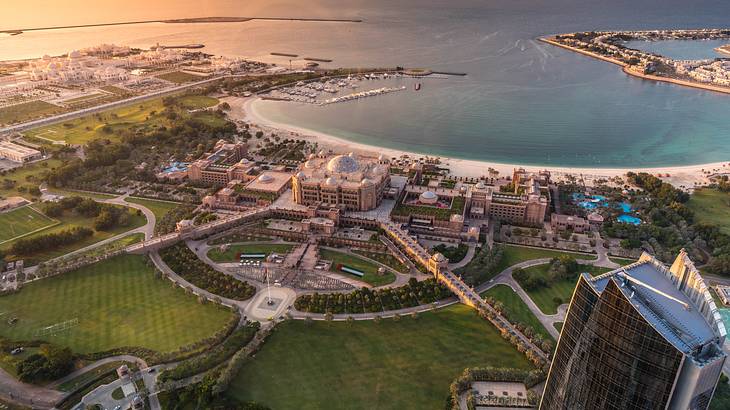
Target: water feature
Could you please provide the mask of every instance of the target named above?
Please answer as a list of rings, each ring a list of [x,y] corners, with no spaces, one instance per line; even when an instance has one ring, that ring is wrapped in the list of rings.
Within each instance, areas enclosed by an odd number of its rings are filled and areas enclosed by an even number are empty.
[[[288,58],[269,55],[273,51],[322,56],[335,60],[322,66],[353,67],[392,66],[426,67],[439,70],[468,72],[468,76],[445,79],[419,80],[423,87],[416,92],[410,79],[403,79],[408,91],[323,107],[267,101],[256,103],[258,112],[271,119],[329,133],[360,142],[425,153],[508,163],[601,167],[623,167],[696,164],[730,159],[730,122],[725,120],[730,108],[730,96],[628,77],[615,66],[535,41],[538,36],[582,30],[726,27],[730,1],[707,0],[700,5],[682,0],[611,1],[587,0],[559,0],[550,3],[527,0],[420,0],[353,2],[314,0],[305,10],[290,0],[267,6],[215,0],[206,3],[207,15],[292,15],[294,11],[317,17],[358,17],[365,21],[358,24],[251,21],[246,23],[155,24],[29,32],[0,39],[0,59],[40,57],[103,42],[148,47],[158,42],[165,44],[203,43],[205,52],[256,58],[288,65]],[[129,7],[120,0],[118,8],[127,14],[99,16],[100,21],[187,16],[201,13],[195,7],[161,10]],[[12,10],[0,17],[0,27],[9,28],[28,24],[12,16]],[[56,14],[50,12],[38,17],[46,20],[43,25],[79,23],[75,21],[46,21]],[[171,16],[149,15],[153,13],[179,13]]]

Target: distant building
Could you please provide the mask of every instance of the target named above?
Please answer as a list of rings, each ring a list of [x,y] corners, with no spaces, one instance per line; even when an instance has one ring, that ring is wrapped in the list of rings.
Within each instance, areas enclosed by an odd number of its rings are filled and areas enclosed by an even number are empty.
[[[669,268],[645,252],[637,262],[596,277],[584,273],[580,277],[571,301],[548,376],[540,408],[544,410],[563,409],[652,409],[703,410],[708,408],[726,359],[722,348],[726,335],[726,329],[707,286],[683,249]]]
[[[554,232],[563,232],[568,231],[576,233],[584,233],[590,230],[590,224],[586,219],[576,216],[557,214],[551,214],[551,227]]]
[[[43,158],[40,151],[8,141],[0,141],[0,158],[2,158],[17,162],[24,163]]]
[[[255,165],[244,158],[247,153],[247,145],[240,143],[229,143],[223,140],[216,142],[213,153],[205,153],[202,158],[190,164],[187,169],[188,177],[191,181],[200,181],[211,184],[224,185],[234,180],[244,181],[248,181],[255,178],[251,173]]]
[[[20,207],[30,203],[29,201],[22,197],[14,196],[13,197],[9,197],[5,199],[0,200],[0,212],[4,212],[12,210]]]
[[[377,158],[363,157],[357,158],[354,153],[346,155],[329,156],[325,155],[311,155],[299,172],[295,174],[292,180],[293,197],[296,204],[311,205],[322,203],[331,206],[337,206],[349,211],[367,211],[376,208],[382,201],[384,194],[390,183],[390,174],[387,160],[383,157]]]

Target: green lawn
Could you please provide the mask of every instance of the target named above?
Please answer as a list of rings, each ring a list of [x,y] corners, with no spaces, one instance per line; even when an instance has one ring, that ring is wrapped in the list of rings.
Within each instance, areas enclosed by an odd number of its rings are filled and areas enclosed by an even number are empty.
[[[61,165],[62,161],[55,159],[51,159],[23,166],[0,174],[0,196],[4,197],[15,196],[20,196],[28,199],[33,200],[32,196],[27,192],[31,188],[38,188],[42,181],[41,174],[49,170]],[[9,180],[12,187],[5,187],[5,180]]]
[[[518,263],[534,259],[547,258],[552,258],[567,254],[573,256],[577,259],[595,260],[597,255],[575,253],[562,251],[542,249],[508,245],[503,246],[504,251],[502,259],[498,266],[497,273],[498,273],[511,266]]]
[[[509,286],[500,284],[493,287],[480,295],[483,297],[490,296],[498,301],[502,302],[507,310],[511,320],[517,321],[530,326],[537,332],[542,335],[545,339],[553,340],[552,337],[522,300]]]
[[[97,200],[102,200],[111,199],[117,197],[118,195],[99,192],[84,191],[80,191],[68,189],[64,189],[53,187],[54,188],[49,188],[49,192],[56,195],[69,196],[78,196],[87,198],[91,198]]]
[[[398,321],[387,319],[378,324],[371,321],[358,321],[354,323],[288,321],[280,325],[252,360],[246,363],[228,390],[228,394],[239,400],[254,400],[277,410],[300,409],[442,409],[451,382],[467,367],[484,366],[531,368],[524,356],[502,339],[495,328],[475,314],[474,310],[462,305],[455,305],[435,312],[423,313],[415,320],[407,316]]]
[[[155,216],[157,221],[159,221],[171,210],[182,204],[168,201],[163,201],[130,197],[128,197],[124,200],[127,202],[138,204],[143,206],[149,209]]]
[[[697,222],[705,222],[719,227],[721,231],[726,234],[730,234],[730,193],[721,191],[714,189],[699,189],[692,194],[688,203],[688,207],[694,212],[694,217]]]
[[[64,108],[39,100],[37,100],[0,108],[0,124],[7,124],[18,123],[27,121],[45,116],[62,112]]]
[[[114,140],[118,138],[118,130],[127,129],[133,126],[143,124],[147,127],[168,126],[171,122],[161,114],[165,108],[160,98],[134,104],[60,123],[30,130],[25,133],[28,137],[36,137],[56,141],[64,141],[69,144],[84,144],[92,139],[103,138]],[[218,100],[211,97],[190,95],[178,97],[180,104],[187,109],[204,108],[217,104]]]
[[[632,263],[636,261],[637,260],[624,258],[614,257],[609,257],[609,260],[622,266],[624,266]]]
[[[122,226],[106,231],[95,231],[93,235],[81,241],[73,243],[50,250],[29,255],[10,255],[8,260],[25,259],[26,265],[30,265],[60,256],[81,248],[91,245],[100,241],[142,226],[146,223],[146,219],[143,214],[138,215],[136,210],[128,208],[130,215],[128,226]],[[71,212],[67,212],[57,218],[61,223],[44,230],[24,237],[25,239],[47,234],[54,233],[69,229],[76,226],[85,227],[93,229],[94,218],[89,218],[75,214]],[[0,245],[0,249],[4,250],[9,249],[14,241],[10,241]]]
[[[332,261],[330,271],[350,276],[374,286],[380,286],[392,283],[395,279],[395,274],[387,270],[382,276],[377,273],[380,266],[354,255],[336,251],[320,248],[320,257],[325,260]],[[336,267],[341,264],[350,268],[358,270],[364,273],[363,277],[354,276],[340,270]]]
[[[201,81],[205,79],[205,77],[200,76],[179,71],[174,71],[169,73],[157,75],[156,77],[164,80],[172,82],[177,84],[181,84],[191,82]]]
[[[530,290],[524,289],[544,314],[555,314],[559,305],[563,303],[569,303],[573,293],[577,279],[575,280],[565,280],[559,281],[547,287],[542,287],[538,289]],[[532,275],[547,277],[550,264],[544,264],[524,269]],[[611,269],[592,266],[593,265],[579,265],[581,272],[586,272],[594,276],[610,271]],[[562,302],[558,303],[555,298],[560,298]]]
[[[563,322],[557,322],[553,323],[553,325],[559,333],[560,332],[561,332],[563,326]]]
[[[17,340],[41,339],[69,347],[76,352],[83,353],[100,351],[123,346],[139,346],[161,351],[172,351],[179,347],[208,337],[225,326],[231,315],[229,311],[212,304],[200,305],[195,297],[186,295],[182,289],[175,288],[166,280],[156,279],[144,256],[124,255],[59,276],[45,279],[26,285],[20,292],[0,298],[0,312],[3,318],[17,317],[19,322],[15,326],[4,325],[0,327],[0,335]],[[45,327],[77,318],[79,323],[66,330],[53,335],[37,336],[36,331]]]
[[[120,361],[116,361],[101,365],[70,380],[63,383],[58,386],[58,390],[69,392],[73,391],[77,388],[100,377],[106,373],[114,370],[126,363],[130,369],[137,367],[137,365],[132,363]]]
[[[0,243],[27,234],[31,232],[38,231],[58,223],[57,221],[36,210],[33,206],[28,205],[8,212],[0,213]]]
[[[272,253],[277,253],[282,254],[287,253],[293,249],[295,245],[287,244],[240,244],[229,246],[228,250],[222,253],[219,248],[213,248],[207,253],[210,259],[216,262],[235,262],[239,260],[239,254],[244,253],[251,253],[255,254],[260,253],[268,255]]]

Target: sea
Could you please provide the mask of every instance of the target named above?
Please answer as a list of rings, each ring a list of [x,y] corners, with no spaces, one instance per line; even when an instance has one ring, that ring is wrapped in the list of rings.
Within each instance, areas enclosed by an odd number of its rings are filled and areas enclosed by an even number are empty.
[[[2,29],[97,22],[214,15],[349,18],[363,19],[363,23],[340,23],[255,20],[241,23],[149,24],[26,32],[18,36],[0,36],[0,59],[36,58],[46,54],[55,55],[104,42],[146,47],[159,43],[165,45],[203,43],[207,53],[247,57],[288,65],[288,58],[270,56],[271,51],[334,60],[324,66],[357,68],[403,66],[466,73],[464,77],[396,80],[407,86],[407,91],[326,106],[268,101],[256,102],[256,111],[272,120],[331,134],[362,143],[429,154],[501,163],[543,166],[614,167],[632,168],[697,164],[730,160],[730,95],[647,81],[627,76],[616,66],[539,42],[537,37],[558,33],[591,30],[721,27],[729,26],[730,4],[727,0],[553,0],[404,0],[273,2],[206,1],[204,10],[191,1],[174,2],[174,6],[129,7],[138,0],[107,0],[104,7],[82,7],[77,0],[64,5],[72,10],[42,12],[44,21],[36,23],[21,8],[0,18]],[[632,45],[680,58],[720,58],[713,48],[722,43],[670,41]],[[415,81],[422,83],[416,92]]]

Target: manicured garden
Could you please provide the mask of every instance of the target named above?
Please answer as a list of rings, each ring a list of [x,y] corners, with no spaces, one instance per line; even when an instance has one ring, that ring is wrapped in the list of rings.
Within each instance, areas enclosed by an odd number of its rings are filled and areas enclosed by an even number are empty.
[[[333,262],[329,271],[347,275],[351,275],[339,269],[338,266],[345,266],[363,272],[364,276],[360,277],[352,274],[352,276],[373,286],[380,286],[392,283],[395,279],[395,275],[391,271],[387,270],[382,275],[377,272],[380,266],[354,255],[327,249],[320,248],[319,254],[321,259],[327,260]]]
[[[544,314],[555,314],[559,305],[570,302],[577,281],[577,277],[574,279],[561,279],[548,284],[547,286],[540,286],[532,288],[523,285],[523,281],[517,280],[530,297]],[[533,277],[547,278],[549,276],[550,264],[544,264],[523,269],[526,273]],[[594,276],[610,271],[611,269],[593,266],[594,265],[578,265],[578,273],[586,272]]]
[[[9,260],[22,259],[26,260],[26,265],[42,262],[85,247],[144,225],[147,221],[143,214],[134,209],[118,206],[114,207],[126,211],[128,215],[127,224],[114,226],[104,230],[94,230],[95,219],[72,211],[65,211],[60,215],[55,217],[60,223],[38,232],[31,234],[19,239],[3,243],[0,248],[9,252]],[[81,239],[50,248],[33,252],[29,254],[12,254],[11,250],[14,243],[20,240],[26,241],[36,239],[42,236],[61,234],[62,232],[71,230],[77,228],[92,229],[94,233]]]
[[[252,297],[256,291],[255,287],[244,281],[241,281],[231,276],[216,270],[203,262],[183,243],[181,243],[159,252],[165,263],[175,272],[193,285],[206,290],[216,295],[227,298],[238,300],[246,300]]]
[[[77,353],[95,352],[123,346],[139,346],[162,352],[166,352],[211,336],[225,326],[232,315],[228,310],[212,304],[200,305],[194,296],[186,295],[182,289],[173,287],[170,282],[155,277],[154,270],[143,256],[124,255],[55,277],[44,279],[26,285],[17,293],[0,298],[0,311],[4,317],[18,319],[15,325],[0,326],[0,335],[15,340],[30,340],[39,339],[70,348]],[[70,325],[68,329],[49,334],[41,334],[43,328],[78,318],[78,323]]]
[[[383,264],[388,266],[397,271],[403,273],[408,273],[409,270],[407,266],[399,261],[396,257],[390,254],[378,252],[372,252],[360,250],[353,250],[353,252],[357,254],[376,261]]]
[[[717,226],[724,234],[730,234],[730,192],[723,192],[717,189],[704,188],[695,190],[690,199],[687,205],[694,213],[694,218],[697,222],[704,223],[708,223]]]
[[[275,409],[431,409],[442,408],[451,381],[467,367],[484,366],[531,368],[525,357],[502,338],[493,326],[476,315],[473,309],[459,304],[438,311],[419,314],[417,318],[404,317],[399,320],[385,319],[378,323],[372,321],[340,322],[321,322],[287,321],[278,327],[256,355],[243,368],[228,390],[229,395],[240,400],[254,400]]]
[[[500,284],[489,289],[481,294],[482,297],[491,297],[503,304],[508,318],[512,322],[518,322],[531,327],[544,338],[550,340],[554,339],[530,310],[525,303],[509,286]]]
[[[0,172],[0,196],[6,197],[13,196],[20,196],[28,199],[39,198],[41,194],[38,187],[42,182],[42,175],[52,169],[61,165],[61,160],[53,159],[49,159],[44,161],[32,163],[9,171]]]
[[[147,208],[154,214],[157,221],[159,221],[170,211],[178,207],[181,204],[179,203],[168,201],[164,201],[149,199],[130,197],[128,197],[124,200],[127,202],[136,204],[141,205]]]
[[[271,243],[256,243],[254,244],[238,244],[230,245],[226,251],[221,252],[220,247],[212,248],[208,253],[208,257],[215,262],[234,262],[239,260],[239,254],[264,254],[268,257],[271,253],[284,254],[290,252],[295,246],[291,244]]]
[[[578,259],[591,260],[595,260],[597,255],[567,252],[518,246],[506,245],[505,244],[503,257],[500,264],[498,266],[499,272],[518,263],[534,259],[547,258],[554,258],[563,255],[569,255]]]
[[[61,123],[33,129],[24,134],[30,138],[37,137],[43,139],[55,141],[64,141],[68,144],[84,144],[94,139],[103,138],[117,141],[120,135],[117,131],[137,125],[144,125],[148,127],[166,126],[170,125],[170,120],[161,113],[166,109],[162,98],[142,102],[90,115]],[[184,109],[195,109],[206,108],[217,104],[217,99],[204,96],[186,95],[172,98]]]
[[[0,213],[0,243],[52,226],[58,222],[37,210],[32,206],[24,206],[11,211]]]

